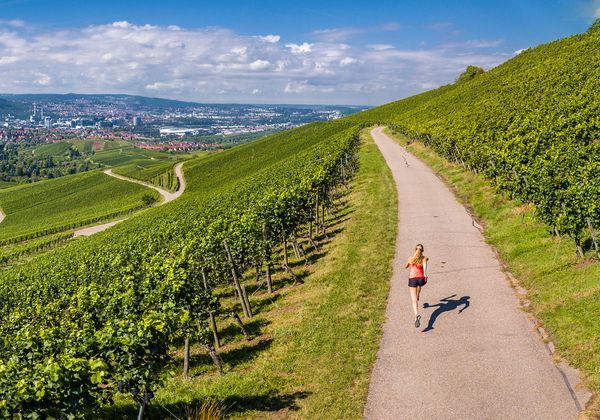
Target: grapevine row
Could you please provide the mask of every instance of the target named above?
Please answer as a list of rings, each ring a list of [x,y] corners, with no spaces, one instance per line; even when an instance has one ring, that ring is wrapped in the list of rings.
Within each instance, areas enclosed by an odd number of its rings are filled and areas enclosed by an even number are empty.
[[[82,242],[41,257],[31,264],[1,273],[0,284],[0,411],[4,417],[18,412],[28,416],[88,416],[120,392],[129,394],[140,404],[141,413],[159,384],[165,364],[170,359],[170,347],[178,337],[200,342],[212,351],[213,347],[209,323],[211,316],[219,311],[219,303],[209,289],[219,283],[229,284],[234,276],[262,264],[270,266],[274,259],[272,251],[280,242],[293,241],[299,228],[321,223],[319,216],[330,203],[333,189],[347,181],[355,168],[355,153],[358,143],[358,129],[340,125],[335,133],[268,166],[206,199],[198,200],[192,195],[177,205],[177,216],[127,235],[116,235],[108,240]],[[243,293],[237,293],[244,310]]]

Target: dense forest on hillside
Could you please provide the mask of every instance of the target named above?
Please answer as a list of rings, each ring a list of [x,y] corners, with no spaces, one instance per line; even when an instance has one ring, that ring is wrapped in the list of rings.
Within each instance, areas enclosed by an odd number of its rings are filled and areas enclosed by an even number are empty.
[[[14,143],[0,143],[0,180],[3,181],[19,183],[24,181],[29,182],[45,179],[50,179],[86,171],[97,168],[97,165],[85,160],[85,156],[79,151],[68,143],[62,142],[52,146],[60,146],[51,151],[49,150],[43,153],[36,153],[35,149]]]

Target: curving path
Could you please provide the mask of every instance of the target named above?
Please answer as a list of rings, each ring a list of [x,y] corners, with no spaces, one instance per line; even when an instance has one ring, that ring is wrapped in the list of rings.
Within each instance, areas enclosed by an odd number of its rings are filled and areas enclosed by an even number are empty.
[[[2,222],[5,218],[5,214],[2,210],[1,208],[0,210],[0,223],[2,223]]]
[[[382,339],[373,371],[364,415],[367,419],[575,419],[582,406],[576,401],[574,388],[565,383],[564,373],[555,366],[545,345],[532,330],[532,324],[518,306],[518,300],[508,284],[499,262],[465,209],[432,170],[383,133],[382,128],[374,128],[372,135],[393,173],[399,198],[399,217],[395,262]],[[420,329],[414,327],[404,264],[417,243],[423,243],[426,255],[430,256],[429,281],[421,294],[422,322]]]
[[[111,169],[104,170],[104,173],[108,175],[122,180],[139,184],[153,189],[159,192],[163,198],[159,205],[163,205],[176,199],[184,193],[186,186],[185,180],[183,174],[183,161],[175,166],[175,173],[179,181],[179,186],[178,190],[174,192],[170,192],[162,188],[134,179],[113,173]],[[88,236],[105,230],[127,219],[127,218],[114,221],[81,229],[75,231],[73,237],[84,236]]]
[[[178,178],[179,182],[179,186],[178,190],[174,192],[170,192],[164,189],[136,179],[130,178],[120,175],[113,173],[111,168],[104,171],[104,173],[115,178],[126,181],[139,184],[153,189],[160,193],[163,198],[160,204],[165,204],[178,198],[185,190],[186,185],[182,169],[183,161],[175,166],[175,173]]]

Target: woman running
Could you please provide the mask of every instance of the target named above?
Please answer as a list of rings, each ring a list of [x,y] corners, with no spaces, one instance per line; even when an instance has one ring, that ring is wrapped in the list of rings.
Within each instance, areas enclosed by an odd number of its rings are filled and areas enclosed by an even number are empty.
[[[420,325],[420,317],[418,303],[421,289],[427,282],[427,264],[428,258],[423,254],[424,248],[422,244],[418,244],[416,247],[415,252],[408,260],[404,268],[410,268],[408,284],[411,296],[413,309],[415,316],[415,326],[417,329]]]

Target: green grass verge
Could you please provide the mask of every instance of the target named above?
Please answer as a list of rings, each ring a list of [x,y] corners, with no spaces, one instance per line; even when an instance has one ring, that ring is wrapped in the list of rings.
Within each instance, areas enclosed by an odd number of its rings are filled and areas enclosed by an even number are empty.
[[[448,161],[420,143],[413,142],[407,147],[411,152],[425,162],[451,186],[460,200],[469,207],[484,227],[486,240],[496,248],[505,266],[528,292],[525,298],[531,302],[530,310],[550,334],[557,348],[558,354],[570,364],[583,372],[591,391],[598,395],[600,391],[600,264],[589,251],[585,259],[576,257],[573,240],[566,238],[555,238],[550,236],[550,228],[536,219],[533,208],[503,197],[486,179]],[[590,409],[590,415],[599,415],[598,398]],[[406,145],[409,139],[400,135],[391,135],[399,142]]]
[[[169,380],[152,401],[151,416],[158,419],[168,415],[167,410],[181,414],[185,412],[183,406],[193,407],[209,399],[223,401],[231,418],[328,418],[361,419],[367,394],[370,370],[374,362],[381,337],[395,245],[397,208],[395,185],[391,173],[374,143],[366,137],[359,153],[360,167],[349,194],[343,198],[344,205],[336,214],[329,231],[330,239],[320,238],[320,251],[310,254],[311,266],[304,267],[302,260],[295,262],[295,269],[304,276],[304,284],[292,288],[285,274],[278,273],[275,278],[275,294],[270,296],[262,289],[258,289],[251,274],[244,280],[256,315],[247,323],[255,338],[249,342],[243,341],[235,326],[228,321],[221,321],[222,347],[219,352],[225,364],[226,375],[216,375],[211,363],[204,351],[193,349],[191,364],[192,380],[184,380],[179,375]],[[120,400],[105,418],[131,418],[136,409],[130,400]],[[230,297],[222,297],[223,307],[234,305],[236,301]],[[216,292],[230,294],[231,287]],[[182,369],[179,363],[174,369]]]

